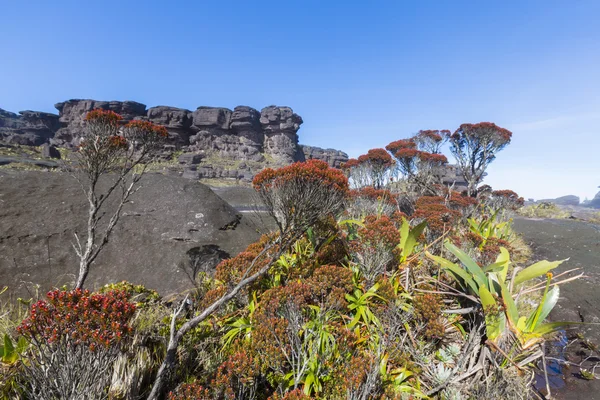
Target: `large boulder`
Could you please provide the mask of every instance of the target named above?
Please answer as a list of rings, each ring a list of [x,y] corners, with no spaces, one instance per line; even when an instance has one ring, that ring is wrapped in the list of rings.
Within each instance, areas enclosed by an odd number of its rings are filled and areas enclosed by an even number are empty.
[[[91,268],[86,287],[95,288],[107,283],[125,280],[157,289],[164,294],[177,293],[191,286],[190,280],[181,263],[191,249],[214,245],[227,254],[234,255],[258,238],[261,228],[234,209],[204,185],[177,177],[148,173],[142,180],[142,187],[127,205],[110,241]],[[67,173],[6,170],[0,170],[0,264],[0,282],[23,295],[25,282],[40,283],[41,290],[75,281],[78,266],[72,245],[75,232],[84,233],[87,212],[85,199],[77,181]]]

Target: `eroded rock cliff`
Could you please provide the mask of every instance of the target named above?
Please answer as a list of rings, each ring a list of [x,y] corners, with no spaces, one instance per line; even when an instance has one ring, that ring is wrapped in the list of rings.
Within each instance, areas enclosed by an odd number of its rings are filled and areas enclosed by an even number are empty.
[[[148,108],[143,104],[132,101],[101,101],[86,99],[75,99],[55,104],[58,115],[23,110],[19,115],[0,109],[0,143],[37,146],[47,143],[60,147],[73,148],[78,144],[78,136],[83,128],[85,115],[93,109],[111,110],[122,115],[125,122],[132,120],[146,120],[165,126],[169,133],[169,139],[160,156],[164,160],[177,159],[185,177],[193,179],[210,178],[231,178],[249,180],[258,171],[268,166],[279,166],[309,159],[322,159],[337,168],[349,158],[346,154],[338,150],[298,145],[298,132],[304,120],[289,107],[271,105],[259,111],[247,106],[239,106],[232,109],[201,106],[194,111],[168,106],[159,106]]]

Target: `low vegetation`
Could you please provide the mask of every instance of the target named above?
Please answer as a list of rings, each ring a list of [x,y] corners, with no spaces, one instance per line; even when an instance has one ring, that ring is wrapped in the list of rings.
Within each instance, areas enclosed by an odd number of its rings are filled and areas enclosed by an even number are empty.
[[[255,177],[253,185],[279,229],[261,239],[236,256],[220,263],[213,274],[204,272],[195,277],[197,283],[175,303],[165,303],[155,291],[127,283],[112,284],[93,294],[84,289],[85,273],[94,263],[83,256],[77,287],[56,289],[28,307],[26,315],[6,309],[2,317],[14,322],[1,324],[4,330],[2,395],[7,398],[42,399],[299,399],[523,399],[532,397],[531,383],[537,361],[544,363],[544,343],[567,324],[545,320],[559,299],[559,286],[574,277],[552,273],[563,261],[529,262],[526,248],[512,229],[510,216],[523,202],[514,192],[479,189],[483,170],[510,138],[509,131],[487,124],[463,126],[448,139],[446,131],[423,131],[411,139],[390,144],[388,150],[376,149],[347,164],[343,173],[318,160],[298,163],[276,170],[266,169]],[[453,141],[454,152],[465,151],[466,140],[479,131],[487,147],[480,157],[490,157],[470,172],[469,188],[463,194],[441,184],[441,170],[448,160],[439,153],[444,138]],[[103,172],[117,166],[122,181],[129,178],[130,159],[114,152],[136,151],[124,136],[122,141],[117,117],[97,114],[107,132],[105,155],[113,160]],[[146,125],[135,134],[160,135],[161,129]],[[94,192],[87,191],[91,207],[95,207]],[[99,241],[89,246],[93,255],[99,249]],[[94,230],[102,224],[92,219]]]

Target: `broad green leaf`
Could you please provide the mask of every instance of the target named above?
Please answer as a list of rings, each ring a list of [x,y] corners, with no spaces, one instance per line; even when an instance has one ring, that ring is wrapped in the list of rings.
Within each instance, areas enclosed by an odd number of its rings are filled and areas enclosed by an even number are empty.
[[[517,307],[512,296],[504,282],[499,282],[501,289],[502,297],[504,305],[506,309],[506,313],[511,324],[512,328],[518,329],[519,316]]]
[[[418,242],[417,239],[421,235],[428,222],[424,221],[419,224],[411,229],[406,240],[403,251],[406,256],[407,257],[413,253],[414,248]]]
[[[485,286],[487,282],[487,277],[483,271],[475,261],[464,252],[449,242],[445,242],[445,247],[457,257],[466,268],[473,276],[475,280],[479,286]]]
[[[525,282],[543,275],[555,268],[568,259],[557,261],[550,262],[546,260],[540,261],[524,269],[517,274],[515,278],[514,285],[518,285]]]
[[[557,322],[543,323],[537,326],[532,333],[542,336],[551,333],[556,332],[569,326],[576,325],[583,325],[586,323],[578,322],[568,322],[562,321],[564,322]]]
[[[17,361],[19,354],[16,352],[11,339],[8,335],[9,334],[5,334],[4,337],[4,355],[3,353],[2,361],[6,363],[11,364]]]
[[[472,278],[466,271],[456,264],[455,264],[444,258],[430,254],[429,252],[425,252],[426,256],[432,260],[437,263],[444,269],[449,271],[453,274],[455,279],[460,282],[459,278],[472,290],[474,294],[478,294],[478,286]]]
[[[543,309],[548,299],[548,290],[550,287],[550,281],[553,279],[550,275],[546,280],[546,286],[544,289],[544,293],[541,297],[540,302],[534,311],[527,320],[527,331],[532,332],[539,323],[544,320],[540,318]],[[558,297],[554,299],[554,304],[552,304],[552,308],[558,299]],[[555,293],[558,295],[558,292]],[[550,312],[548,309],[548,313]]]
[[[504,314],[500,313],[494,315],[486,315],[486,329],[487,335],[490,340],[495,340],[503,332],[504,328]],[[497,305],[496,301],[492,295],[489,291],[485,286],[480,286],[479,290],[479,294],[481,301],[484,310],[491,308],[497,309]]]
[[[538,324],[544,321],[555,306],[559,298],[560,291],[558,285],[556,285],[548,293],[541,309],[538,319]]]

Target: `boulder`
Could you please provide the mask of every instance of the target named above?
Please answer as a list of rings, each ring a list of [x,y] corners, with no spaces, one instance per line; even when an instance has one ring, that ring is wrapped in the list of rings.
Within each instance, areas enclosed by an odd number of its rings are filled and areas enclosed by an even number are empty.
[[[41,154],[43,158],[61,159],[61,155],[57,148],[55,146],[48,144],[50,143],[46,143],[41,146]]]
[[[224,130],[228,130],[232,111],[225,108],[201,106],[196,109],[192,114],[193,120],[193,128],[197,130],[201,130],[206,127],[210,127],[219,128]]]
[[[181,164],[194,165],[199,164],[202,160],[202,154],[186,153],[178,157],[178,162]]]
[[[180,266],[191,249],[217,245],[219,250],[233,256],[260,237],[256,225],[244,214],[240,214],[205,185],[178,177],[147,173],[142,179],[141,189],[132,197],[132,202],[124,206],[122,216],[107,245],[92,266],[85,288],[94,289],[110,282],[126,281],[156,289],[163,294],[179,293],[192,287],[188,275]],[[75,232],[84,233],[87,211],[86,200],[76,180],[67,173],[9,170],[0,170],[0,221],[0,281],[21,296],[27,295],[23,282],[41,283],[41,293],[53,287],[73,282],[79,267],[72,246]],[[100,182],[105,188],[106,182]]]

